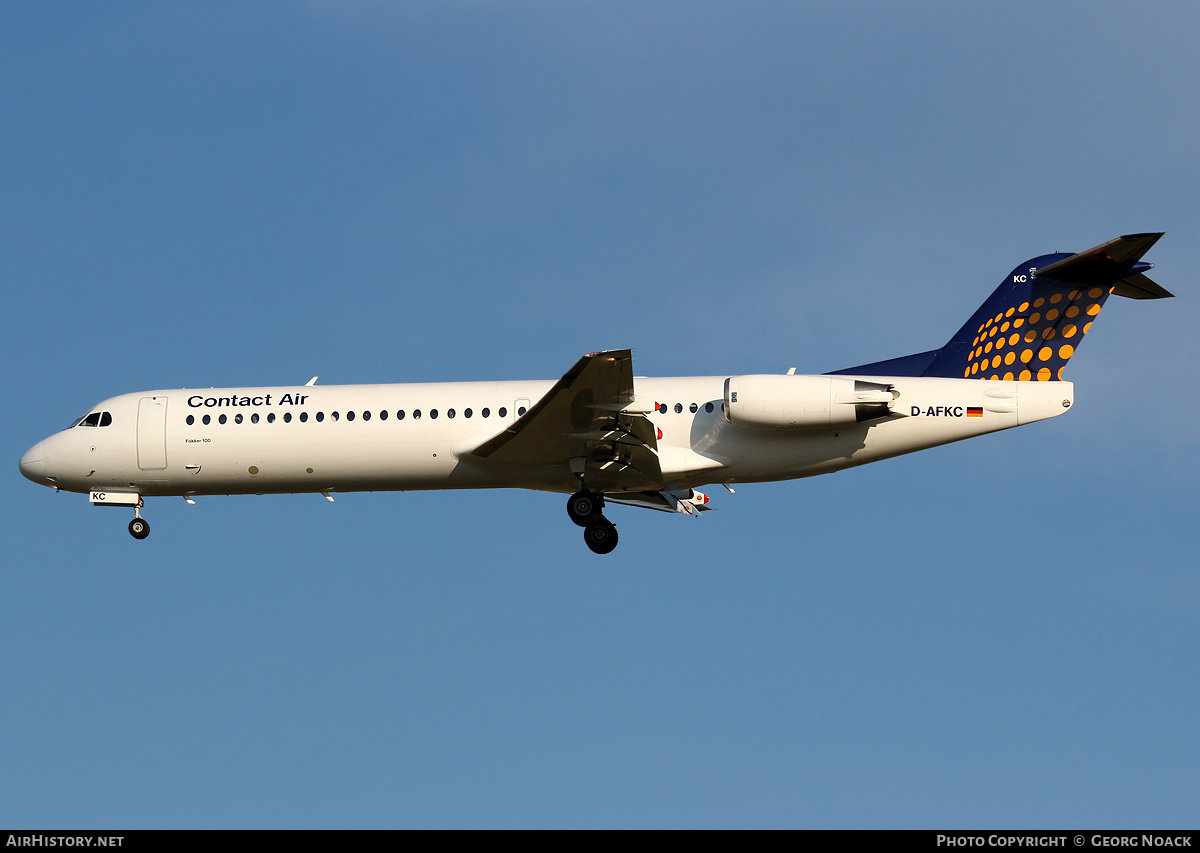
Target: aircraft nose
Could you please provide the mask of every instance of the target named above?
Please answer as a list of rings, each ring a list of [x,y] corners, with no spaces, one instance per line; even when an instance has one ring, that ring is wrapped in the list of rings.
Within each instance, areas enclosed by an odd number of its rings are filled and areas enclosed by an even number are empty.
[[[25,453],[22,457],[19,464],[21,473],[27,478],[34,482],[45,485],[48,479],[45,457],[44,442],[40,442]]]

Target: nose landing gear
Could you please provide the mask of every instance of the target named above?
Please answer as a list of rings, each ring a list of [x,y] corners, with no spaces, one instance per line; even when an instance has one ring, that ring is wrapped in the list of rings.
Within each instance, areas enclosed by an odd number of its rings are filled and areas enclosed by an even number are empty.
[[[150,527],[147,521],[141,517],[139,507],[135,506],[135,517],[129,524],[128,528],[131,535],[136,539],[141,540],[146,538],[150,532]]]
[[[130,534],[136,539],[144,539],[149,535],[150,527],[147,521],[140,516],[140,509],[143,504],[142,496],[136,492],[116,491],[109,491],[105,489],[93,489],[89,494],[89,501],[96,506],[132,507],[134,511],[134,518],[130,523],[128,527]]]

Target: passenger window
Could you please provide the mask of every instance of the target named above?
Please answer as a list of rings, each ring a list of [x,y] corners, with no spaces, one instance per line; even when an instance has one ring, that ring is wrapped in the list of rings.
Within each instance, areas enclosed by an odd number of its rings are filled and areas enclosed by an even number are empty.
[[[712,413],[714,408],[712,401],[705,404],[705,411],[708,413]]]
[[[315,419],[318,423],[323,422],[325,416],[323,412],[319,412],[315,414]]]
[[[432,419],[436,419],[438,416],[438,409],[431,409],[428,416]]]
[[[399,420],[403,420],[405,417],[405,411],[403,410],[398,410],[396,416],[398,421]]]
[[[380,420],[387,420],[388,416],[388,410],[381,410],[379,414]]]
[[[355,411],[348,411],[346,414],[346,420],[352,422],[355,418]]]
[[[518,415],[519,417],[524,415],[527,411],[526,407],[523,406],[518,409]]]
[[[333,411],[330,416],[333,421],[338,421],[340,417],[338,411]]]
[[[234,420],[236,424],[241,424],[243,421],[243,414],[239,413],[235,415]]]
[[[472,417],[472,409],[467,407],[464,411],[464,417],[468,419]]]
[[[203,417],[203,424],[207,426],[211,424],[211,416],[206,413]]]
[[[486,407],[481,410],[481,414],[483,418],[488,418],[490,415],[490,410]]]
[[[368,410],[363,412],[362,417],[363,420],[366,421],[370,420],[371,416],[371,412]]]
[[[188,426],[194,425],[195,420],[194,415],[189,414],[186,419],[186,422]]]
[[[497,412],[498,416],[503,418],[507,415],[507,411],[506,407],[500,407]]]
[[[308,419],[308,412],[301,412],[299,417],[300,423],[306,423]]]
[[[455,418],[456,414],[455,409],[451,408],[451,409],[447,410],[447,418],[451,419]]]
[[[289,412],[284,412],[283,419],[284,423],[290,423],[292,419],[292,414]]]
[[[689,405],[689,413],[696,413],[698,409],[698,405],[694,402]]]
[[[675,413],[682,413],[683,407],[681,403],[676,403],[674,407]]]
[[[256,424],[260,421],[260,416],[257,412],[252,414],[250,420],[252,424]]]
[[[276,414],[273,412],[267,414],[267,422],[272,425],[276,419]],[[207,424],[207,419],[206,422]]]
[[[416,419],[420,419],[421,417],[421,410],[417,409],[413,411],[413,418]]]
[[[219,423],[223,425],[227,423],[227,417],[225,414],[221,414],[218,419]]]

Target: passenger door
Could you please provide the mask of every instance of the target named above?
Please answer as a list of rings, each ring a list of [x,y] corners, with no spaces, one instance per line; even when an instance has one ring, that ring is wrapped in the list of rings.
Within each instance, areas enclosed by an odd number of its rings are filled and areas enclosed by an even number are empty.
[[[164,396],[142,398],[138,403],[137,442],[138,463],[140,470],[161,470],[167,468],[166,443],[166,415],[168,398]]]

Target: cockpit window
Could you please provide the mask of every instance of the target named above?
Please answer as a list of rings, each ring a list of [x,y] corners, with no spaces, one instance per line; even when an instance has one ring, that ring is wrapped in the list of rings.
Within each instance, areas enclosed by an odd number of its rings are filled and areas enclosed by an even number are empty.
[[[112,421],[111,413],[107,412],[92,412],[82,417],[72,424],[70,428],[79,427],[105,427],[111,425]]]

